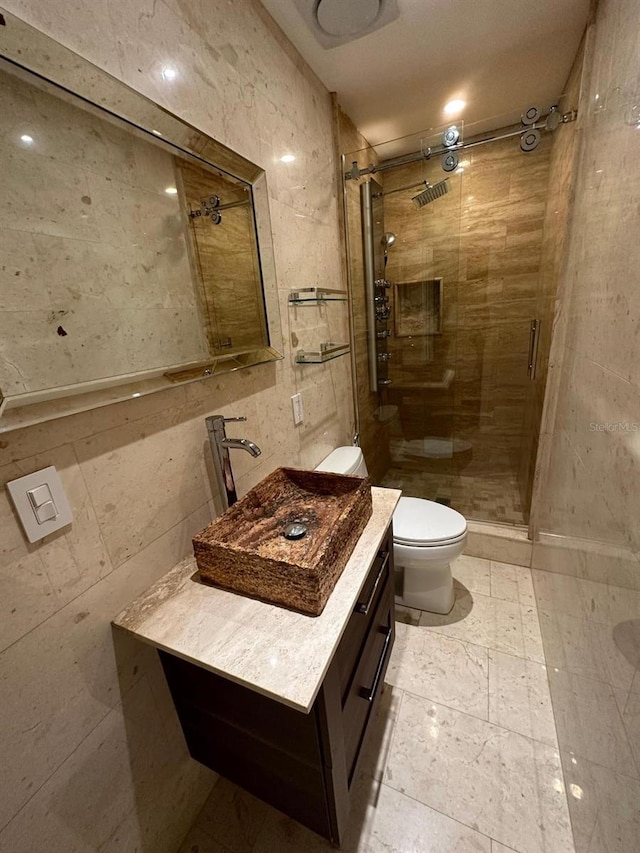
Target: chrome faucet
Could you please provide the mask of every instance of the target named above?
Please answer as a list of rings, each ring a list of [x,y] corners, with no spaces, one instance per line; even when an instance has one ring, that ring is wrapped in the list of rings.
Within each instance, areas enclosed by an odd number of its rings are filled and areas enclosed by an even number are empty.
[[[238,500],[229,456],[229,449],[241,449],[247,451],[254,457],[261,455],[261,450],[256,444],[249,440],[244,438],[239,439],[226,437],[225,424],[229,422],[245,422],[247,417],[236,417],[226,418],[221,415],[211,415],[205,419],[211,447],[219,490],[226,509]]]

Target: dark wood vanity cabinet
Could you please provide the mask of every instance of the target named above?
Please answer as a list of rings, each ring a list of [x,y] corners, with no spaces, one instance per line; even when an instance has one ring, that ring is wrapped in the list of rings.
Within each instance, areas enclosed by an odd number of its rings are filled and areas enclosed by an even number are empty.
[[[350,803],[350,790],[367,727],[377,703],[394,640],[394,600],[392,528],[388,529],[310,712],[306,714],[161,650],[162,664],[192,757],[338,845],[346,828]]]

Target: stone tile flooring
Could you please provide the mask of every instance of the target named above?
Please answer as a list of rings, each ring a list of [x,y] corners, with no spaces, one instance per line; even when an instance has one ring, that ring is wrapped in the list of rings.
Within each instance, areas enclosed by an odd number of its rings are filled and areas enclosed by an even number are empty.
[[[462,472],[457,475],[439,475],[400,464],[394,464],[387,472],[379,485],[390,488],[401,488],[405,495],[433,500],[447,499],[450,505],[468,518],[499,523],[520,525],[526,524],[527,520],[522,503],[516,471],[508,469],[493,475],[485,473],[475,475]]]
[[[573,853],[574,849],[530,571],[521,567],[465,556],[456,563],[456,605],[446,618],[404,608],[397,608],[397,638],[386,679],[387,685],[366,742],[354,788],[351,826],[341,849],[351,853]],[[334,849],[327,842],[224,780],[219,781],[179,853],[317,853]]]

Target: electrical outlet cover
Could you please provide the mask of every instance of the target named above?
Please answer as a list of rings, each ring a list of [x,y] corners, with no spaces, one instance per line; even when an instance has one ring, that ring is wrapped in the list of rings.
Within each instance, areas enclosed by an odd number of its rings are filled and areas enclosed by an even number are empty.
[[[297,393],[291,397],[293,412],[294,425],[298,425],[302,423],[304,419],[304,414],[301,393]]]

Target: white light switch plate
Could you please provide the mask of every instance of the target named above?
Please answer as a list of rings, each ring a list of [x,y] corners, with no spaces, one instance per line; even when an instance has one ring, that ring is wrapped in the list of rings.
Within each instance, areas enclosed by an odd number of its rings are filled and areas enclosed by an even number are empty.
[[[72,522],[72,514],[58,471],[52,466],[7,483],[7,488],[28,539],[32,543],[39,540]],[[34,505],[34,501],[38,503],[40,494],[44,495],[43,500],[47,498],[46,490],[36,491],[43,485],[48,486],[55,513],[52,518],[48,518],[52,511],[46,502],[39,511]],[[46,520],[39,522],[38,515]],[[29,492],[33,492],[30,500]]]
[[[294,424],[298,425],[302,423],[304,419],[304,413],[301,393],[297,393],[291,397],[292,404],[293,410],[293,416]]]

